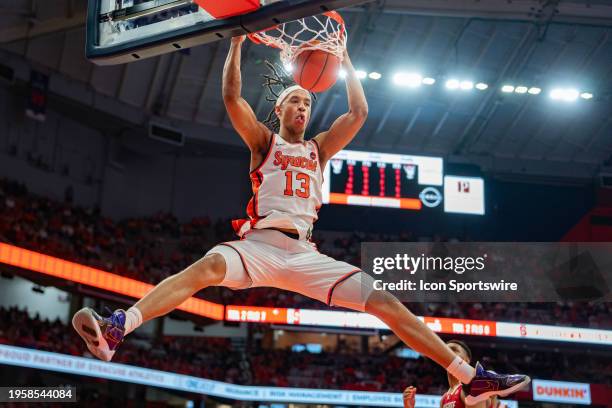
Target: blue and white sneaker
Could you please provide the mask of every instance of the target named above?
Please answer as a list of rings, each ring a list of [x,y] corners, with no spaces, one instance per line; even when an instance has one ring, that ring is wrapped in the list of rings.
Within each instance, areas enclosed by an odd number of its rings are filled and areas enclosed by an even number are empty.
[[[118,309],[111,313],[110,317],[106,318],[99,316],[93,309],[85,307],[73,315],[72,324],[77,332],[85,342],[90,352],[99,359],[106,361],[110,361],[114,355],[116,350],[123,340],[125,333],[125,324],[126,316],[124,310]]]
[[[505,397],[520,390],[528,385],[531,380],[529,376],[519,374],[513,375],[499,374],[493,371],[487,370],[478,362],[475,367],[476,373],[471,382],[462,386],[466,396],[465,400],[468,405],[473,405],[477,403],[485,401],[493,396]]]

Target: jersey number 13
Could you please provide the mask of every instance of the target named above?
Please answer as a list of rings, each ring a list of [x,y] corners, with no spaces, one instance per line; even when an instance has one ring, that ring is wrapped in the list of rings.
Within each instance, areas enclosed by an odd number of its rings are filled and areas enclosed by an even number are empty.
[[[302,198],[310,198],[310,175],[300,172],[295,175],[295,179],[297,187],[294,189],[294,171],[286,171],[285,175],[286,177],[286,186],[284,191],[284,195],[289,196],[295,196]]]

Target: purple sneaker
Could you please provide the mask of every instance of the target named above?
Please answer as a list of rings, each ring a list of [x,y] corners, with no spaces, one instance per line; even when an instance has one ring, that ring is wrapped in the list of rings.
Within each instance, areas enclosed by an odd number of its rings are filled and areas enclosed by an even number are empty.
[[[85,342],[89,350],[93,355],[102,360],[107,361],[111,360],[117,348],[124,339],[125,329],[125,311],[120,309],[115,310],[108,318],[101,317],[92,309],[87,307],[78,311],[73,317],[72,322],[74,328]]]
[[[465,400],[467,405],[472,405],[484,401],[493,396],[505,397],[520,390],[529,384],[530,380],[529,376],[519,374],[515,375],[498,374],[493,371],[485,370],[483,366],[478,362],[475,367],[476,373],[470,384],[464,384],[463,387],[466,396]]]

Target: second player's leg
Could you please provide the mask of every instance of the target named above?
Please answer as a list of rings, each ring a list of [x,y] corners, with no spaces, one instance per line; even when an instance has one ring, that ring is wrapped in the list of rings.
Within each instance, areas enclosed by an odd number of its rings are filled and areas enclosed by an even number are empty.
[[[199,291],[207,287],[217,285],[223,281],[225,275],[226,267],[225,261],[223,256],[217,253],[212,253],[202,258],[182,271],[163,280],[133,306],[142,313],[142,323],[160,316],[166,315],[192,296]]]

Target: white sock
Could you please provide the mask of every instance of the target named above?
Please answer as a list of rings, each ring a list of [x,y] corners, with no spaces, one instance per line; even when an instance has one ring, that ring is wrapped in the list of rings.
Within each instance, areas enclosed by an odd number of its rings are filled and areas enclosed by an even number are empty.
[[[469,384],[475,375],[475,369],[461,358],[458,356],[456,356],[452,363],[446,368],[447,372],[464,384]]]
[[[139,309],[135,307],[131,307],[126,311],[125,332],[125,336],[133,331],[143,323],[143,318],[141,313]]]

